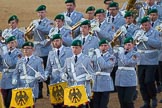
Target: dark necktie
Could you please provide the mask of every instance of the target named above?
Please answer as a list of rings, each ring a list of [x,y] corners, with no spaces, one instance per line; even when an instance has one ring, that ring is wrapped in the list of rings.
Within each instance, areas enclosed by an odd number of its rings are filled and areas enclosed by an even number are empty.
[[[152,28],[154,25],[154,21],[152,24]]]
[[[26,63],[27,64],[29,62],[29,58],[27,58]]]
[[[99,29],[101,26],[101,22],[99,25]]]
[[[112,17],[112,22],[114,22],[114,17]]]
[[[110,15],[109,10],[107,13],[107,17]]]
[[[125,51],[124,55],[125,53],[125,56],[128,52],[129,51]]]
[[[60,50],[57,50],[57,54],[59,58]]]
[[[42,21],[41,20],[38,22],[39,24],[40,25]]]
[[[59,35],[60,31],[58,28],[58,33]]]
[[[128,29],[128,25],[124,26],[127,28],[125,29]]]
[[[69,12],[68,11],[67,16],[70,17],[71,13]]]
[[[103,54],[100,55],[103,56]]]
[[[83,46],[85,42],[85,38],[83,38]]]
[[[11,53],[9,50],[8,54],[10,55]]]
[[[74,59],[75,63],[77,62],[77,54]]]

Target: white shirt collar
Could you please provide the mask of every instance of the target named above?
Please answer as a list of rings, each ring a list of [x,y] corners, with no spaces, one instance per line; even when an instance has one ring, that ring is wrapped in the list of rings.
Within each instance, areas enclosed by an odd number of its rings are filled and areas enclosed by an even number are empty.
[[[27,57],[29,56],[25,56],[26,61],[28,57],[30,60],[30,58],[34,55],[32,54],[31,56]]]
[[[63,26],[60,28],[57,27],[57,29],[61,31],[63,28]]]
[[[89,34],[85,36],[82,35],[82,41],[83,39],[84,38],[85,38],[85,42],[86,41],[89,35]]]
[[[57,53],[58,49],[61,53],[62,48],[63,50],[63,45],[59,48],[60,49],[54,48]]]
[[[82,54],[83,53],[79,53],[81,54],[75,55],[73,55],[74,59],[76,55],[77,56],[78,59]]]
[[[10,51],[10,50],[8,51],[12,53],[13,52],[17,49],[15,47],[14,49]]]

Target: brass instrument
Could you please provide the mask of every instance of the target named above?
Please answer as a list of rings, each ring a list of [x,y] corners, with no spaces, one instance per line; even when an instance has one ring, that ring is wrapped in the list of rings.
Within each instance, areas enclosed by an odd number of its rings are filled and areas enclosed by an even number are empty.
[[[159,31],[160,32],[162,32],[162,22],[161,24],[155,27],[155,29]]]
[[[26,41],[30,41],[33,42],[34,40],[34,38],[32,32],[35,27],[36,26],[32,23],[30,23],[30,25],[26,28],[25,33],[25,39]]]
[[[123,33],[121,30],[117,30],[117,31],[114,36],[111,42],[110,43],[111,47],[113,48],[115,46],[120,44],[119,39],[118,40],[119,36]]]
[[[140,30],[138,31],[137,32],[134,37],[134,44],[136,45],[140,45],[138,44],[142,43],[146,50],[147,48],[143,40],[139,39],[145,35],[145,31],[144,30]]]
[[[136,3],[136,0],[129,0],[127,6],[126,7],[126,11],[132,11],[133,12],[133,16],[137,21],[143,17],[147,15],[148,11],[147,5],[145,8],[144,3],[144,1],[137,1]]]
[[[96,20],[95,21],[91,23],[91,31],[90,29],[89,34],[92,34],[90,35],[94,34],[94,29],[100,29],[99,26],[99,22],[100,21]]]

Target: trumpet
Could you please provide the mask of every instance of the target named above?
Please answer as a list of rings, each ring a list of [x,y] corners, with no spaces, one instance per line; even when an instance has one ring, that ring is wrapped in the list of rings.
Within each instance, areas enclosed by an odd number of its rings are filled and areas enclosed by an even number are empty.
[[[145,35],[145,31],[141,29],[142,30],[140,30],[135,34],[134,39],[134,44],[139,45],[141,42],[145,48],[146,50],[147,48],[143,40],[139,39]]]

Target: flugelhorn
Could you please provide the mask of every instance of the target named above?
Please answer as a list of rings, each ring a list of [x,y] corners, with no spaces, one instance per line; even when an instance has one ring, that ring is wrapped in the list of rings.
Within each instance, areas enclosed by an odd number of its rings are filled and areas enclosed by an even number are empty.
[[[28,41],[32,41],[33,43],[34,39],[34,36],[33,38],[32,32],[35,27],[33,23],[29,23],[31,24],[25,29],[25,40]]]
[[[117,31],[113,37],[112,41],[110,43],[111,47],[114,47],[116,45],[120,45],[119,38],[118,40],[119,36],[123,35],[121,34],[125,35],[127,32],[126,28],[127,27],[123,26],[121,28],[117,30]]]

